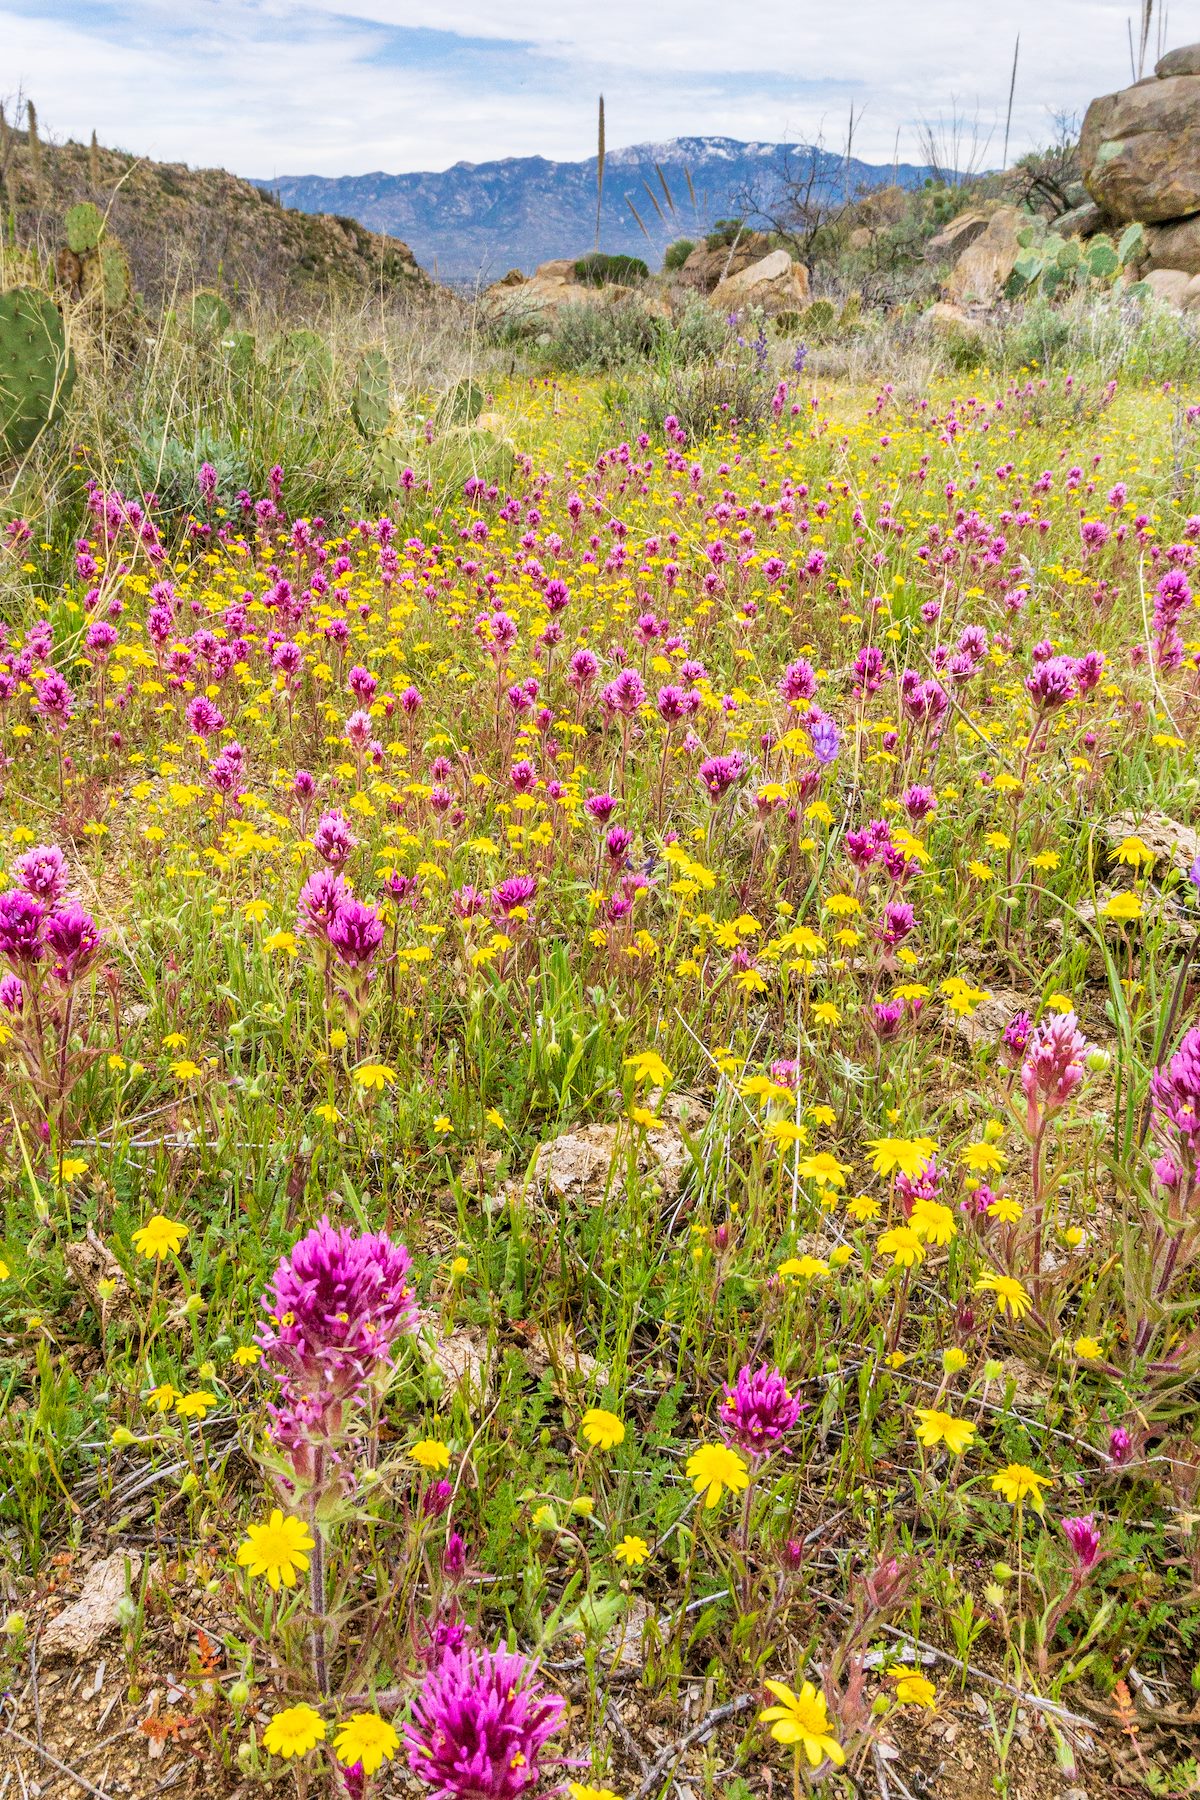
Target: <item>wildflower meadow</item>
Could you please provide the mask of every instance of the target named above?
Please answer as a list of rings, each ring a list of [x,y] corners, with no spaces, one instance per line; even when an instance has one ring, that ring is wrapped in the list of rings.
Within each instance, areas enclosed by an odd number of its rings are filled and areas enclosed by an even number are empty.
[[[248,486],[198,451],[171,503],[83,441],[71,449],[75,513],[11,509],[0,542],[0,1218],[2,1688],[6,1745],[34,1745],[43,1793],[737,1800],[751,1796],[1195,1793],[1200,1720],[1200,1033],[1196,947],[1200,918],[1200,394],[1183,383],[1032,367],[868,384],[828,379],[745,333],[766,397],[752,428],[726,403],[703,425],[668,407],[642,422],[600,381],[499,365],[482,377],[511,456],[440,482],[414,459],[382,500],[353,479],[315,511],[310,467],[282,456]],[[60,1676],[54,1642],[104,1612],[115,1637]]]

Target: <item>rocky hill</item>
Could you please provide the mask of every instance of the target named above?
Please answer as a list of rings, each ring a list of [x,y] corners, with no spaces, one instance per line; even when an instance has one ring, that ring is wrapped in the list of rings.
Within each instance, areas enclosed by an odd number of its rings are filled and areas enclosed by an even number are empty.
[[[31,143],[28,132],[4,125],[0,139],[0,215],[14,223],[18,242],[39,244],[51,258],[61,241],[63,213],[74,203],[88,199],[108,213],[110,231],[118,236],[128,255],[136,288],[154,300],[177,288],[219,284],[229,293],[250,289],[266,297],[286,297],[300,292],[393,293],[422,289],[427,282],[407,244],[389,233],[374,231],[353,218],[289,209],[273,194],[223,170],[196,170],[181,164],[160,163],[96,145]]]
[[[572,163],[527,156],[477,164],[462,162],[438,173],[370,174],[332,178],[304,175],[278,177],[270,184],[288,206],[346,214],[379,231],[395,232],[412,245],[421,262],[444,279],[495,279],[514,266],[528,272],[548,260],[591,248],[596,232],[596,157]],[[921,165],[876,166],[810,147],[716,137],[687,137],[611,151],[607,156],[600,238],[602,250],[655,259],[672,239],[704,233],[718,219],[744,210],[747,192],[766,204],[778,194],[788,162],[798,169],[815,157],[817,185],[830,193],[892,184],[915,188],[931,172]]]

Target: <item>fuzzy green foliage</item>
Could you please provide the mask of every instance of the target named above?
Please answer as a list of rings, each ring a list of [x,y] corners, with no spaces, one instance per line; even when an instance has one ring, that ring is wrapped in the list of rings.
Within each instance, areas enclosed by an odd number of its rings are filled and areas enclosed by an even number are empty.
[[[49,298],[34,288],[18,287],[0,294],[0,453],[7,457],[24,456],[59,414],[75,382],[75,358],[66,340],[62,318]]]
[[[643,259],[627,255],[613,255],[595,252],[577,260],[573,269],[577,281],[586,286],[601,287],[607,285],[631,285],[649,280],[649,268]]]
[[[671,273],[681,270],[695,247],[694,242],[687,238],[679,238],[667,246],[663,260],[664,271]]]
[[[81,256],[96,251],[104,234],[105,219],[99,208],[90,202],[80,202],[67,210],[64,216],[64,226],[68,246],[72,252]]]
[[[368,349],[358,358],[351,401],[351,411],[356,425],[363,437],[369,439],[379,436],[386,430],[391,413],[390,391],[391,381],[390,368],[386,355],[378,349]]]

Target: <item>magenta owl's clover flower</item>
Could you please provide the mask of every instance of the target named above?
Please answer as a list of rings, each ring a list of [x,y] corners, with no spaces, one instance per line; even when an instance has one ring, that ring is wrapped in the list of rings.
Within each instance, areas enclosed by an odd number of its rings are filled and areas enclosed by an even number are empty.
[[[11,973],[7,973],[0,978],[0,1008],[14,1018],[20,1018],[23,1014],[25,1002],[25,988],[20,978]]]
[[[495,909],[506,918],[510,919],[519,912],[526,912],[534,899],[537,887],[536,877],[529,875],[519,875],[505,879],[492,890],[492,902]]]
[[[815,672],[807,660],[800,658],[788,665],[779,684],[779,693],[789,705],[813,699],[817,692],[817,680]]]
[[[0,893],[0,955],[19,975],[28,980],[44,952],[44,930],[48,911],[40,899],[19,887]]]
[[[91,966],[103,942],[103,935],[93,918],[76,904],[70,904],[52,915],[46,923],[44,934],[45,944],[54,957],[53,974],[62,985],[70,986],[83,977]]]
[[[38,714],[49,729],[57,734],[64,732],[74,713],[74,696],[65,679],[55,671],[50,671],[36,688],[37,697],[33,704],[33,711]]]
[[[225,718],[218,708],[204,695],[198,695],[188,704],[186,718],[190,732],[205,739],[223,729],[225,724]]]
[[[306,881],[299,896],[297,923],[299,931],[306,937],[327,942],[334,919],[351,898],[350,890],[342,876],[331,869],[319,869]]]
[[[910,1216],[917,1201],[938,1201],[945,1172],[934,1155],[924,1161],[917,1175],[910,1177],[899,1171],[896,1177],[896,1185],[906,1219]]]
[[[418,1329],[418,1307],[411,1283],[412,1263],[406,1248],[383,1233],[361,1233],[333,1227],[326,1216],[280,1260],[262,1306],[267,1316],[255,1338],[282,1383],[285,1398],[345,1399],[359,1392],[390,1360],[394,1341]]]
[[[566,1704],[542,1685],[536,1663],[502,1644],[494,1651],[472,1647],[449,1653],[425,1679],[405,1731],[410,1767],[440,1800],[515,1800],[536,1788],[541,1775],[540,1762],[547,1743],[561,1724]]]
[[[69,878],[69,867],[63,851],[56,845],[40,845],[32,848],[16,859],[13,866],[13,875],[18,885],[28,893],[52,906],[62,901],[66,894]]]
[[[1024,684],[1036,707],[1044,712],[1052,710],[1073,699],[1078,691],[1075,660],[1068,656],[1052,656],[1040,662]]]
[[[778,1368],[765,1363],[754,1369],[745,1364],[739,1371],[734,1384],[725,1386],[720,1408],[722,1434],[748,1455],[759,1458],[784,1447],[782,1440],[798,1421],[801,1405],[789,1392],[786,1383]]]
[[[361,706],[369,706],[378,686],[377,676],[363,667],[355,665],[347,672],[347,685]]]
[[[624,668],[616,678],[602,689],[601,698],[606,710],[615,715],[626,718],[634,717],[646,700],[646,690],[640,674],[634,668]]]
[[[343,900],[329,924],[327,937],[337,962],[350,969],[363,970],[370,967],[383,941],[384,924],[377,912],[369,905],[351,897]]]
[[[1101,1540],[1094,1514],[1066,1517],[1060,1521],[1062,1529],[1072,1549],[1077,1576],[1081,1576],[1091,1569],[1096,1562],[1099,1555]]]
[[[1035,1136],[1043,1122],[1066,1105],[1082,1083],[1085,1073],[1084,1060],[1089,1046],[1078,1028],[1074,1011],[1055,1015],[1035,1028],[1029,1039],[1021,1072],[1022,1089],[1027,1099],[1027,1129],[1031,1137]]]
[[[321,816],[313,833],[313,847],[322,860],[335,869],[340,869],[358,845],[358,841],[344,815],[339,810],[331,810]]]
[[[904,941],[914,930],[916,921],[915,912],[912,906],[905,902],[889,901],[884,909],[884,916],[881,929],[884,943],[889,947],[893,947]]]
[[[1154,1070],[1151,1080],[1152,1128],[1165,1153],[1154,1166],[1158,1183],[1186,1203],[1200,1177],[1200,1028],[1192,1028],[1185,1035],[1167,1064]]]
[[[698,774],[713,802],[719,801],[746,772],[745,758],[739,751],[708,758],[700,765]]]

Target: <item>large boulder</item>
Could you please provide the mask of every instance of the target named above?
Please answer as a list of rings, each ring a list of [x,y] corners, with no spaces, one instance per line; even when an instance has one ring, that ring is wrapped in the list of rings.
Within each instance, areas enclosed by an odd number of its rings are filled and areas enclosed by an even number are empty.
[[[1146,285],[1157,300],[1177,310],[1183,310],[1187,299],[1193,278],[1186,270],[1160,268],[1151,271],[1145,278]]]
[[[955,216],[932,237],[927,241],[924,254],[929,261],[951,260],[957,257],[986,231],[989,221],[989,214],[978,210],[968,210]]]
[[[960,255],[944,286],[945,297],[953,304],[991,304],[1000,298],[1020,253],[1018,234],[1023,224],[1023,216],[1014,206],[999,207],[990,218],[984,231]]]
[[[1155,75],[1160,79],[1181,75],[1200,76],[1200,42],[1178,48],[1169,52],[1160,59],[1155,68]]]
[[[1088,108],[1081,133],[1080,156],[1086,185],[1095,202],[1117,222],[1174,220],[1200,210],[1200,74],[1182,72],[1144,80],[1118,92],[1095,99]]]
[[[807,302],[809,291],[808,269],[802,264],[793,262],[786,250],[778,249],[738,273],[721,280],[711,294],[712,304],[734,311],[747,306],[760,306],[769,311]]]
[[[1149,227],[1146,233],[1148,264],[1151,269],[1185,270],[1192,274],[1200,274],[1200,212],[1188,218]]]
[[[679,272],[680,281],[708,293],[722,280],[739,273],[764,257],[772,249],[767,235],[757,232],[749,232],[740,237],[734,245],[719,245],[713,249],[701,244],[691,251]]]

